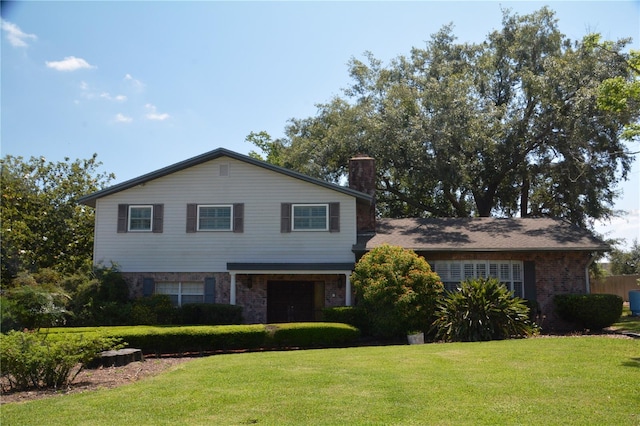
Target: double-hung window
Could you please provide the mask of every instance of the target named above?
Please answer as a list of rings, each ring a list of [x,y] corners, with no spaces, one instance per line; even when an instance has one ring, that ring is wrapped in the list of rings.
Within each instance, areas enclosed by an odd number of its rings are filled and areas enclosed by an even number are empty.
[[[138,232],[142,232],[163,233],[163,228],[164,204],[118,204],[117,229],[117,233]]]
[[[130,205],[128,215],[129,219],[128,226],[128,231],[152,231],[153,210],[153,206],[149,205],[144,206],[136,205]]]
[[[180,306],[191,303],[204,303],[204,283],[200,282],[157,282],[155,285],[155,294],[161,294],[168,295],[174,306]]]
[[[295,204],[291,207],[293,208],[292,223],[292,231],[326,231],[329,229],[328,224],[328,204]]]
[[[524,297],[524,292],[523,261],[511,261],[493,260],[489,261],[477,260],[470,260],[468,261],[433,261],[429,262],[433,269],[440,277],[447,291],[456,291],[459,287],[461,282],[468,279],[483,278],[496,278],[512,292],[517,297]]]
[[[198,217],[197,221],[198,225],[197,231],[232,231],[233,205],[198,205]]]

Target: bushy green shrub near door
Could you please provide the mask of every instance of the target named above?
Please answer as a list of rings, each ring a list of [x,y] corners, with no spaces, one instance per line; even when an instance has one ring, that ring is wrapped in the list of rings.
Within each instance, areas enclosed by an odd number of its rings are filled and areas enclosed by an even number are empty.
[[[387,338],[399,337],[411,332],[427,332],[431,325],[439,298],[443,291],[443,286],[437,274],[432,271],[428,263],[414,252],[397,246],[383,245],[365,254],[356,265],[351,278],[356,294],[358,305],[364,309],[371,335]]]

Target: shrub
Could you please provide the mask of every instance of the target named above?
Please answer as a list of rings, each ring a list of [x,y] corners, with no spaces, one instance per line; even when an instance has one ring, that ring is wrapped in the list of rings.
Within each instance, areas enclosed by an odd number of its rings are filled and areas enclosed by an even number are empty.
[[[198,304],[186,304],[180,307],[177,314],[178,320],[181,324],[225,325],[238,324],[242,324],[242,307],[234,305],[212,304],[196,303]]]
[[[98,267],[93,270],[79,271],[75,274],[66,276],[61,281],[62,285],[72,297],[69,307],[72,313],[69,323],[75,326],[116,325],[122,325],[130,322],[131,306],[128,287],[126,282],[119,271],[114,266],[109,267]]]
[[[98,334],[89,335],[75,334],[65,335],[64,339],[48,339],[45,333],[12,331],[7,334],[0,335],[0,363],[2,367],[2,376],[10,388],[15,389],[40,388],[57,388],[70,384],[84,366],[90,362],[102,351],[109,349],[121,347],[113,337],[105,337]]]
[[[175,323],[178,311],[173,305],[169,296],[162,294],[154,294],[154,295],[135,300],[132,309],[130,324],[149,325],[167,325]]]
[[[346,324],[326,323],[289,323],[268,326],[271,333],[271,341],[274,346],[279,347],[303,347],[307,348],[316,347],[324,347],[341,346],[353,342],[359,337],[360,333],[358,329],[352,326]]]
[[[325,308],[323,311],[323,319],[327,322],[347,324],[358,328],[363,335],[365,335],[369,333],[367,326],[367,319],[364,309],[359,307],[345,306],[337,307]]]
[[[448,293],[438,309],[438,317],[434,323],[436,335],[446,341],[485,341],[527,336],[533,333],[535,329],[529,318],[529,309],[523,299],[513,297],[512,293],[495,278],[481,278],[462,282],[459,291]]]
[[[579,327],[584,329],[588,329],[593,331],[600,330],[613,324],[619,319],[622,313],[623,299],[619,296],[611,294],[563,294],[554,296],[555,309],[559,316],[566,321],[573,323]]]
[[[443,287],[438,275],[433,272],[427,262],[412,251],[395,246],[383,245],[364,255],[356,265],[351,278],[358,298],[358,303],[365,311],[371,334],[385,338],[398,337],[412,331],[428,331],[432,322],[438,299],[443,291]]]
[[[68,301],[68,296],[63,293],[61,289],[51,288],[46,288],[36,283],[32,284],[20,285],[10,289],[6,294],[6,300],[3,306],[3,326],[12,329],[38,329],[41,327],[50,327],[64,324],[66,319],[67,311],[64,307]],[[8,331],[3,327],[3,332]]]

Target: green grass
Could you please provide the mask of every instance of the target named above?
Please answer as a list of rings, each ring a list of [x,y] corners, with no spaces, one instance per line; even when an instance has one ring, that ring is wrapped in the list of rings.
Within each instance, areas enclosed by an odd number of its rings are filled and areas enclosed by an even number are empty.
[[[619,321],[611,326],[611,328],[617,331],[624,331],[636,333],[640,333],[640,316],[631,316],[631,312],[628,306],[623,307],[623,313]]]
[[[6,425],[46,424],[51,425],[103,425],[120,424],[153,425],[185,424],[194,425],[232,425],[251,424],[274,425],[404,425],[517,424],[640,425],[640,346],[639,341],[601,337],[567,337],[485,342],[393,346],[219,355],[186,362],[161,375],[115,389],[60,396],[32,402],[2,405],[0,423]]]

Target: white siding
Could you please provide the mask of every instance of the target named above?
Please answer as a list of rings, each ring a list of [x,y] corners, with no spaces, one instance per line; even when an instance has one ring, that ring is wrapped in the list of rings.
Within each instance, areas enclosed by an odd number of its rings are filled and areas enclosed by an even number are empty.
[[[236,160],[223,157],[160,178],[139,186],[97,199],[94,262],[109,264],[113,260],[123,272],[192,272],[225,271],[227,262],[354,262],[352,246],[356,241],[355,198],[344,194]],[[280,232],[280,210],[282,203],[340,203],[340,232]],[[244,203],[244,233],[222,232],[186,233],[186,207],[188,203],[205,204],[223,204]],[[164,233],[117,233],[117,204],[164,204]],[[228,165],[228,176],[220,176],[220,164]]]

